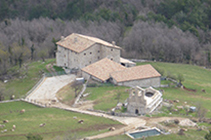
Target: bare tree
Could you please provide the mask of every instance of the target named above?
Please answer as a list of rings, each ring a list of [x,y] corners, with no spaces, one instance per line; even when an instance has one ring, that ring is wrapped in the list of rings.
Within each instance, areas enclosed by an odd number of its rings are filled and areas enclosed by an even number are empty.
[[[81,83],[83,82],[77,81],[76,80],[72,82],[71,87],[71,89],[72,87],[75,93],[75,97],[77,97],[79,93],[81,88],[82,88],[83,84]]]
[[[5,86],[1,81],[0,83],[0,101],[4,100],[5,96]]]

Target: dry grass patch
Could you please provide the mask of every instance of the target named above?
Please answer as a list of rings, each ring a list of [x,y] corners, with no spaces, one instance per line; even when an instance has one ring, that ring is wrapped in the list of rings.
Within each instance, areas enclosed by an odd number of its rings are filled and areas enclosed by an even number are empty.
[[[70,106],[74,103],[75,99],[75,94],[72,88],[71,87],[71,83],[65,86],[56,93],[57,100],[58,98],[59,100],[59,101],[67,105],[71,105]]]

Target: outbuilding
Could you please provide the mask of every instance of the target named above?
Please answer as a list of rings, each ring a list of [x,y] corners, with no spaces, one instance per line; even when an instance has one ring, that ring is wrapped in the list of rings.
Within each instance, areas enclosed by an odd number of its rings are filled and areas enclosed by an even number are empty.
[[[149,64],[145,65],[144,65],[132,67],[125,69],[121,71],[117,71],[113,72],[110,74],[111,78],[111,82],[115,84],[115,85],[124,86],[128,86],[133,87],[137,86],[144,87],[151,87],[149,86],[156,87],[160,87],[160,81],[161,75]]]

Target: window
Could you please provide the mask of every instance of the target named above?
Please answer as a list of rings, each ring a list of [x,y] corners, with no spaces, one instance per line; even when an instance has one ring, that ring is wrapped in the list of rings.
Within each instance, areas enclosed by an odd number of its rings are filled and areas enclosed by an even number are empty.
[[[98,61],[100,59],[99,55],[98,57]]]
[[[110,59],[113,60],[113,58]]]
[[[91,64],[91,60],[89,63]]]
[[[89,53],[92,54],[92,52]]]
[[[98,50],[98,53],[100,53],[100,50]]]
[[[86,55],[86,53],[83,54]]]
[[[113,51],[113,49],[110,50]]]
[[[64,56],[65,57],[66,57],[65,53]]]

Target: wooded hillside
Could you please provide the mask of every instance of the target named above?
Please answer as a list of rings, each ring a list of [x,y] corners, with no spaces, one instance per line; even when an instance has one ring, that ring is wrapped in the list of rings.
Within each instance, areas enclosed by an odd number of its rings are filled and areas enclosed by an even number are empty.
[[[74,32],[97,37],[110,42],[114,40],[118,46],[124,47],[123,56],[130,58],[139,58],[180,63],[187,63],[210,66],[211,62],[210,54],[211,50],[211,0],[121,0],[108,0],[104,1],[94,0],[10,0],[1,0],[0,7],[0,75],[5,75],[11,66],[17,65],[21,66],[25,61],[37,59],[46,60],[44,58],[55,57],[56,46],[55,42],[59,40],[61,36],[66,36]]]

